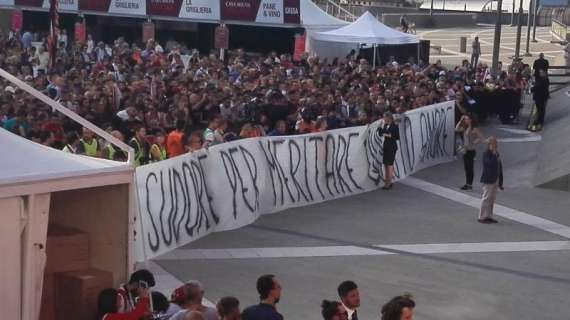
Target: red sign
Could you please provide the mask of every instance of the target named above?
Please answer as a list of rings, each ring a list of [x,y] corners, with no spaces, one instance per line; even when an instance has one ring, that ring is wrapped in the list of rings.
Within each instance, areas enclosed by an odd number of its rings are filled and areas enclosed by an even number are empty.
[[[283,0],[284,8],[284,23],[289,24],[300,24],[300,0]]]
[[[23,12],[20,10],[14,10],[13,12],[12,10],[11,21],[11,29],[15,31],[21,31],[23,26]]]
[[[251,21],[255,21],[261,0],[221,0],[221,16],[222,20],[232,20]]]
[[[228,49],[229,47],[229,30],[227,27],[223,26],[217,26],[215,30],[215,37],[214,44],[216,49]]]
[[[143,27],[142,35],[143,39],[143,42],[146,42],[151,39],[155,39],[155,27],[154,23],[150,22],[144,22],[142,27]]]
[[[83,0],[79,1],[79,10],[84,11],[97,11],[108,12],[109,10],[111,0]]]
[[[15,5],[18,6],[38,7],[42,7],[42,5],[44,1],[42,0],[15,0]]]
[[[146,0],[147,2],[147,15],[167,16],[178,17],[182,3],[184,1],[188,2],[188,0]]]
[[[85,43],[86,41],[86,27],[85,22],[76,22],[75,25],[75,41],[79,43]]]
[[[294,51],[293,60],[296,61],[300,61],[302,56],[305,52],[306,40],[306,34],[301,34],[303,35],[296,35],[295,38]]]

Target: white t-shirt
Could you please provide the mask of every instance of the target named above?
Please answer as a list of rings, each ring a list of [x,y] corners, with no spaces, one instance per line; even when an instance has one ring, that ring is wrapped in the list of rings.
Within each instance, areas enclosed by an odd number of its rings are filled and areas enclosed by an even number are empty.
[[[217,320],[219,319],[217,311],[215,309],[207,307],[206,311],[202,313],[205,319],[208,320]],[[186,309],[182,309],[173,315],[169,320],[184,320],[186,313],[190,311]]]
[[[41,70],[46,70],[49,64],[49,53],[45,51],[44,52],[40,54],[38,51],[38,54],[37,52],[35,57],[38,59],[39,63],[38,69]]]
[[[129,116],[126,109],[124,109],[116,113],[116,116],[125,121],[129,119]]]
[[[169,306],[169,307],[166,312],[166,314],[168,317],[168,319],[172,319],[173,316],[177,313],[183,309],[178,305],[174,303],[170,303]]]

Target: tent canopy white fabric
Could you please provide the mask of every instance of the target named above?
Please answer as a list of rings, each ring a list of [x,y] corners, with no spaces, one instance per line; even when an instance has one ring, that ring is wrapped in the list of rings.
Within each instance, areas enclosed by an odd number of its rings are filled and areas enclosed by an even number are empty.
[[[419,43],[419,39],[415,36],[391,28],[378,21],[376,17],[367,11],[353,23],[335,30],[319,32],[314,35],[315,39],[322,41],[349,43],[388,45],[409,44]]]
[[[31,141],[11,133],[5,129],[0,129],[0,145],[6,150],[0,159],[0,186],[9,184],[65,178],[73,176],[79,176],[126,171],[132,171],[131,167],[125,163],[65,153],[61,151],[35,143]]]
[[[312,1],[310,0],[301,0],[300,6],[301,22],[302,26],[307,29],[314,29],[327,30],[336,29],[343,26],[345,26],[349,23],[345,21],[332,16],[325,12]]]

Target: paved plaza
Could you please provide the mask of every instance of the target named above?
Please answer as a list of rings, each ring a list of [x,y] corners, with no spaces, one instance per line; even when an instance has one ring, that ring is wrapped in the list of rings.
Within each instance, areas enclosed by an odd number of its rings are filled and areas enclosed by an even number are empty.
[[[544,136],[556,136],[556,132],[548,132],[548,125],[570,120],[565,89],[553,94],[545,131],[538,135],[523,130],[529,109],[528,104],[523,111],[519,125],[505,126],[492,118],[483,128],[485,135],[497,135],[505,169],[505,191],[499,194],[496,213],[499,224],[487,225],[476,223],[481,187],[477,182],[473,191],[463,193],[457,188],[464,183],[462,160],[426,169],[396,184],[392,191],[379,190],[337,200],[264,216],[252,225],[236,230],[212,234],[149,262],[147,266],[159,274],[157,281],[167,293],[173,287],[191,279],[198,279],[204,283],[208,300],[215,301],[224,295],[234,295],[241,299],[242,307],[259,302],[254,284],[260,274],[273,273],[280,279],[284,289],[278,308],[287,319],[321,319],[319,306],[322,299],[338,299],[335,288],[342,280],[353,279],[360,287],[362,302],[359,319],[379,319],[379,307],[391,297],[405,292],[413,294],[417,302],[416,318],[428,320],[533,319],[567,319],[570,308],[570,199],[567,192],[534,188],[535,174],[544,161],[542,150],[551,142],[542,140]],[[476,159],[476,182],[481,175],[481,146]]]
[[[481,48],[482,54],[479,61],[490,65],[492,61],[492,55],[494,36],[494,26],[488,25],[480,25],[470,28],[452,28],[440,29],[418,30],[417,34],[423,39],[430,40],[432,46],[441,46],[441,53],[436,52],[432,49],[430,58],[432,63],[439,59],[446,65],[460,65],[462,60],[466,59],[470,60],[471,54],[471,43],[476,35],[478,36],[481,43]],[[562,45],[550,42],[557,39],[551,35],[549,27],[538,27],[536,31],[536,38],[537,42],[530,42],[530,57],[525,57],[526,41],[526,26],[523,26],[521,37],[521,49],[520,53],[524,62],[531,65],[534,60],[538,58],[538,53],[543,52],[546,58],[553,62],[563,58],[564,53]],[[511,58],[514,54],[516,45],[516,39],[517,27],[504,26],[501,33],[500,61],[505,65],[510,64]],[[467,36],[467,53],[460,53],[460,37]],[[531,31],[531,41],[532,39],[532,29]]]

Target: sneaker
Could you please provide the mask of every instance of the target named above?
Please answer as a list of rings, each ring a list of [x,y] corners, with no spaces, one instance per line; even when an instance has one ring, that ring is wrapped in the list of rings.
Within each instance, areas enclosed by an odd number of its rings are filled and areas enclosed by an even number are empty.
[[[479,223],[486,224],[490,224],[491,222],[487,219],[479,219],[477,220]]]
[[[498,223],[498,221],[492,218],[486,218],[488,219],[484,219],[486,220],[490,223]]]
[[[467,184],[463,186],[459,189],[464,190],[472,190],[472,186],[471,185],[467,185]]]

